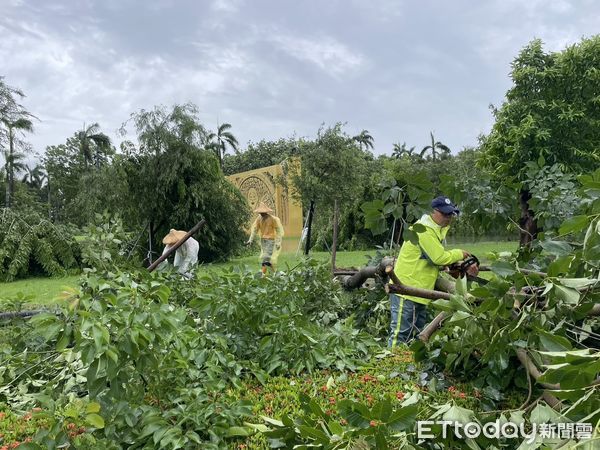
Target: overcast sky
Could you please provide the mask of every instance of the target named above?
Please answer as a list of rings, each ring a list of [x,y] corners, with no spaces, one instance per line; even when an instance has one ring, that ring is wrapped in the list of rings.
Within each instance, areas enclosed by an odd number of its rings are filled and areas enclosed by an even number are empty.
[[[346,131],[353,135],[366,128],[375,137],[375,153],[390,153],[394,142],[404,142],[419,149],[428,143],[430,131],[455,152],[476,143],[478,134],[488,132],[493,121],[488,105],[500,105],[510,84],[510,64],[521,48],[534,38],[542,38],[547,50],[560,50],[600,31],[600,4],[593,0],[455,0],[447,1],[337,0],[196,0],[177,1],[157,0],[0,0],[0,73],[8,84],[20,88],[28,95],[23,104],[41,120],[29,140],[38,153],[50,144],[60,144],[85,124],[96,122],[118,143],[115,132],[132,112],[158,104],[193,102],[199,107],[202,123],[213,130],[218,123],[228,122],[244,148],[248,141],[294,136],[314,137],[321,123],[347,122]]]

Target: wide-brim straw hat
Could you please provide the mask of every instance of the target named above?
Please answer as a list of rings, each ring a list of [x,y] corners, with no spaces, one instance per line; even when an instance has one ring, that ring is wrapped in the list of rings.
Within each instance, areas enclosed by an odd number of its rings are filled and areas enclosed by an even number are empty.
[[[274,211],[268,207],[265,203],[261,202],[258,207],[253,211],[256,213],[261,213],[272,214]]]
[[[180,241],[187,233],[184,231],[177,230],[173,229],[171,229],[169,233],[163,238],[162,242],[166,245],[173,245]]]

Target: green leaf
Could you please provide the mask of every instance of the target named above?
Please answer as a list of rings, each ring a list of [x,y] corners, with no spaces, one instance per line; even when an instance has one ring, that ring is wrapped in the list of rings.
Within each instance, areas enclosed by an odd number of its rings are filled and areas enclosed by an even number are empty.
[[[587,227],[589,222],[589,217],[585,215],[577,215],[579,216],[574,216],[568,219],[563,222],[559,229],[559,234],[562,235],[580,231]]]
[[[462,296],[458,295],[451,295],[450,298],[449,302],[452,308],[457,311],[462,311],[470,314],[471,313],[471,309]]]
[[[386,422],[390,416],[392,412],[392,408],[391,403],[388,398],[375,404],[371,409],[370,415],[374,418]]]
[[[86,417],[86,422],[98,429],[100,429],[104,428],[104,424],[105,426],[104,420],[100,415],[92,413],[93,414],[87,414]]]
[[[580,298],[580,294],[577,290],[559,285],[554,283],[554,288],[556,293],[558,297],[564,301],[569,304],[577,304]]]
[[[344,434],[344,429],[338,422],[334,420],[330,420],[327,424],[328,429],[331,433],[336,435],[341,436]]]
[[[99,412],[101,408],[99,404],[95,402],[90,402],[86,407],[86,412],[89,413],[97,413]]]
[[[599,282],[597,279],[589,278],[560,278],[556,280],[562,285],[566,287],[575,289],[579,289],[593,285]]]
[[[555,277],[564,274],[568,273],[570,267],[575,258],[575,255],[566,255],[557,258],[551,263],[549,265],[547,271],[548,277]]]
[[[547,253],[558,256],[562,256],[570,254],[572,252],[572,248],[570,244],[566,242],[562,241],[543,241],[539,243],[545,251]]]
[[[549,351],[558,351],[571,350],[572,347],[568,339],[561,336],[557,336],[540,329],[537,329],[538,337],[539,335],[540,342],[544,350]]]
[[[263,424],[256,424],[244,422],[244,425],[262,433],[266,433],[267,432],[271,430],[265,425]]]
[[[443,311],[450,312],[454,312],[456,309],[451,303],[449,300],[439,299],[434,301],[433,301],[429,304],[436,309]]]
[[[418,412],[418,405],[415,403],[410,405],[403,407],[396,411],[391,415],[386,423],[390,428],[396,432],[404,431],[413,429],[416,421],[416,417]]]
[[[549,423],[562,422],[565,420],[558,413],[548,406],[542,403],[538,403],[536,407],[533,410],[530,415],[530,422],[539,424],[543,423]]]
[[[443,419],[464,424],[475,420],[475,416],[474,411],[454,405],[443,414]]]
[[[283,421],[282,423],[281,421],[265,416],[260,416],[264,421],[272,425],[274,425],[278,427],[284,427]]]
[[[232,426],[225,431],[225,436],[230,437],[245,437],[253,435],[255,432],[247,427],[233,426]]]
[[[514,265],[506,261],[495,261],[491,266],[491,270],[499,276],[502,277],[506,277],[511,276],[517,272],[517,271]]]
[[[462,311],[458,311],[451,315],[453,316],[448,320],[448,324],[449,323],[459,322],[472,317],[469,313]]]
[[[324,445],[329,443],[329,437],[322,431],[316,428],[311,427],[303,425],[300,425],[298,428],[302,437],[309,437],[314,439],[321,444]]]

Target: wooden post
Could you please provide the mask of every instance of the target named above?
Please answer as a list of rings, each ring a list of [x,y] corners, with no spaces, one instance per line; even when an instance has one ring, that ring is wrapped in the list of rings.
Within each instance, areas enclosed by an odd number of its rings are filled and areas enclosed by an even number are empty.
[[[309,209],[308,214],[308,219],[306,240],[305,247],[305,255],[309,255],[311,236],[312,224],[314,212],[314,202],[315,201],[311,200]]]
[[[189,231],[175,244],[164,254],[160,256],[157,260],[148,267],[148,271],[151,272],[156,269],[157,266],[165,260],[172,254],[195,233],[200,230],[201,227],[205,225],[206,221],[204,219],[199,222]]]

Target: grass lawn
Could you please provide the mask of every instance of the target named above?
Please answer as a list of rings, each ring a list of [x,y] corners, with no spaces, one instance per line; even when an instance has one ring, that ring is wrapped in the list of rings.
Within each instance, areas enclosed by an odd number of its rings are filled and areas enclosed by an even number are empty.
[[[78,275],[57,278],[32,278],[6,283],[0,283],[0,305],[3,299],[14,298],[21,294],[32,299],[28,303],[39,305],[53,303],[65,289],[72,288],[77,285]]]
[[[452,244],[447,246],[448,249],[461,248],[475,255],[482,261],[488,260],[486,255],[491,252],[516,251],[518,247],[518,243],[509,241],[501,241],[497,242],[484,242],[457,244]],[[360,267],[366,265],[369,256],[374,256],[377,250],[362,250],[360,251],[346,251],[338,252],[336,258],[336,267],[341,267],[345,268],[354,267]],[[256,255],[233,259],[225,263],[210,264],[205,266],[209,271],[215,268],[223,268],[237,265],[240,266],[246,265],[251,266],[259,266],[258,253],[258,249]],[[283,268],[287,265],[291,267],[296,266],[302,257],[301,251],[296,257],[296,251],[283,251],[280,255],[278,263],[279,267]],[[331,260],[331,254],[328,252],[311,252],[311,256],[316,259],[327,261]]]
[[[33,278],[6,283],[0,283],[0,305],[3,300],[16,297],[19,293],[23,293],[26,297],[30,297],[27,302],[32,305],[41,305],[53,303],[67,287],[76,287],[78,276],[69,276],[62,278]],[[515,251],[519,244],[515,242],[480,242],[476,243],[457,244],[449,245],[448,248],[461,248],[478,256],[482,261],[486,261],[486,254],[490,252]],[[368,250],[364,251],[348,251],[338,252],[336,266],[345,268],[365,266],[368,260],[367,255],[373,256],[377,250]],[[226,263],[208,264],[201,266],[201,270],[221,270],[234,266],[245,266],[254,267],[259,271],[258,251],[255,255],[232,259]],[[279,268],[293,267],[299,263],[302,257],[301,253],[296,257],[296,250],[282,252],[279,258]],[[328,252],[312,252],[311,257],[324,261],[329,261],[332,255]]]

